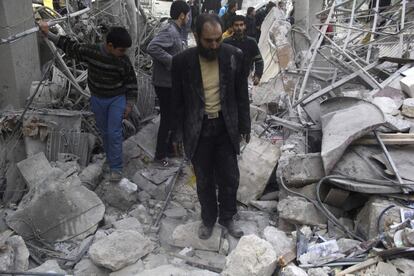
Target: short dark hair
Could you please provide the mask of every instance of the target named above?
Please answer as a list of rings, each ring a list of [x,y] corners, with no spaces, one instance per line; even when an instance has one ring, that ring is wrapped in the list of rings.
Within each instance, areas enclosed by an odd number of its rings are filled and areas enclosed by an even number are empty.
[[[206,13],[199,15],[197,18],[195,27],[196,33],[200,38],[203,28],[206,23],[215,24],[219,25],[222,29],[222,23],[218,15],[216,14],[208,14]]]
[[[228,4],[228,10],[229,12],[232,8],[236,7],[237,3],[236,1],[229,1]]]
[[[189,5],[185,2],[181,0],[176,0],[171,4],[170,11],[170,16],[173,20],[177,20],[181,14],[182,13],[185,15],[187,15],[190,10],[190,9]]]
[[[132,41],[131,37],[128,32],[124,27],[120,27],[114,26],[116,27],[111,27],[106,37],[106,43],[112,43],[113,47],[116,48],[127,48],[131,47],[132,43]]]
[[[276,4],[274,2],[270,1],[266,4],[266,11],[268,12],[269,11],[274,7],[276,7]]]
[[[245,23],[246,18],[242,15],[235,15],[232,19],[231,23],[232,25],[237,21],[243,21]]]
[[[247,15],[251,15],[255,9],[254,7],[249,7],[247,10],[246,16]]]

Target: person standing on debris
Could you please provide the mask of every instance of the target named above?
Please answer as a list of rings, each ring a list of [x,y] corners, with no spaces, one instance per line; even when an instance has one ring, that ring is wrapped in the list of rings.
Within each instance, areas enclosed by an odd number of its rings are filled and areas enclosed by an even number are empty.
[[[192,162],[196,176],[197,192],[201,207],[201,222],[198,234],[201,239],[208,239],[211,235],[218,216],[220,224],[227,228],[230,234],[236,237],[241,237],[244,233],[234,224],[233,217],[237,213],[236,202],[237,191],[239,184],[239,170],[237,162],[237,156],[240,152],[240,143],[242,139],[249,143],[251,128],[247,79],[243,72],[243,53],[238,49],[228,44],[221,44],[222,29],[220,19],[216,14],[201,14],[197,20],[195,37],[197,42],[197,47],[188,49],[173,58],[172,73],[173,108],[175,121],[173,130],[175,143],[179,144],[183,142],[186,155]],[[218,187],[218,203],[217,205],[216,187]]]
[[[128,116],[137,99],[137,80],[135,72],[130,60],[126,54],[127,49],[132,46],[132,40],[126,29],[122,27],[115,27],[111,28],[106,37],[106,42],[101,44],[91,45],[81,44],[65,36],[56,36],[50,32],[47,23],[41,21],[39,24],[40,29],[48,38],[69,56],[77,60],[88,64],[88,84],[91,94],[90,103],[91,109],[95,116],[97,126],[102,136],[107,160],[110,170],[110,181],[117,182],[121,180],[123,167],[122,155],[123,133],[122,120]]]
[[[223,40],[224,43],[227,43],[242,50],[244,58],[244,63],[243,70],[247,79],[251,69],[254,64],[253,84],[258,85],[261,77],[263,73],[264,63],[259,49],[257,43],[254,38],[252,38],[246,35],[246,30],[245,17],[241,15],[236,15],[233,19],[232,30],[233,28],[233,35]]]
[[[256,11],[254,7],[250,7],[247,9],[246,18],[246,35],[252,37],[256,39],[257,30],[256,27],[256,18],[255,20]]]
[[[167,156],[173,154],[172,142],[170,132],[170,123],[173,117],[171,115],[171,102],[172,96],[171,89],[172,85],[171,76],[171,66],[173,56],[183,51],[184,47],[182,40],[182,31],[188,23],[190,8],[186,2],[179,0],[172,3],[170,10],[171,21],[162,29],[158,33],[149,44],[147,48],[147,52],[153,58],[153,70],[152,79],[156,94],[159,100],[160,110],[160,123],[157,140],[155,156],[155,161],[159,162],[164,166],[168,165]]]
[[[221,1],[219,0],[204,0],[202,7],[201,13],[213,13],[218,14],[221,7]]]

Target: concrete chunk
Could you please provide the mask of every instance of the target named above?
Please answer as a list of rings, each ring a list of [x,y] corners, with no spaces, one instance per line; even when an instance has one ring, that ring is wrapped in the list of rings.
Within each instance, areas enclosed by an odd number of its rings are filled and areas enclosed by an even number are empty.
[[[119,270],[138,261],[138,260],[152,251],[155,247],[153,243],[138,232],[129,230],[118,230],[99,240],[90,247],[89,254],[92,261],[96,264],[107,268],[113,271]]]
[[[74,270],[74,275],[79,276],[88,276],[92,275],[97,276],[109,276],[110,270],[109,270],[105,268],[96,266],[90,259],[82,259],[80,262],[75,265]]]
[[[195,249],[198,249],[210,251],[214,251],[218,252],[220,248],[220,244],[222,233],[221,227],[216,226],[214,227],[212,235],[209,239],[203,240],[198,238],[198,229],[201,222],[197,221],[198,222],[193,222],[186,224],[177,226],[172,234],[172,238],[171,245],[182,247],[191,247]]]
[[[105,202],[114,207],[125,211],[131,208],[135,204],[137,203],[138,199],[138,193],[137,195],[138,188],[136,184],[132,182],[125,178],[123,178],[117,185],[108,181],[103,181],[98,188],[97,192]]]
[[[302,198],[298,197],[294,197],[288,196],[287,198],[280,201],[278,205],[279,217],[290,222],[295,223],[309,225],[317,225],[326,224],[327,220],[325,216],[311,203]]]
[[[400,81],[400,85],[402,90],[403,91],[410,97],[414,97],[414,80],[413,76],[409,76],[409,77],[402,78]]]
[[[291,264],[289,264],[289,265],[283,268],[280,274],[282,276],[308,276],[308,274],[302,269],[295,265]]]
[[[375,97],[372,102],[380,108],[384,114],[395,115],[397,115],[399,112],[398,108],[399,108],[396,104],[391,98],[387,97]]]
[[[412,118],[414,118],[414,98],[408,98],[410,99],[405,99],[403,103],[402,110],[402,114],[407,117]]]
[[[56,260],[47,260],[47,261],[42,264],[42,265],[28,271],[28,272],[43,273],[57,273],[66,275],[67,273],[63,270],[60,267]]]
[[[137,218],[133,217],[129,217],[115,222],[113,224],[114,228],[118,230],[131,230],[136,231],[140,233],[143,233],[144,231],[142,225],[138,220]]]
[[[115,272],[110,273],[109,276],[126,276],[135,275],[145,270],[143,262],[140,260],[137,261],[137,262],[133,264]]]
[[[226,265],[224,270],[221,275],[224,276],[270,276],[275,272],[277,256],[271,244],[265,240],[261,239],[255,235],[248,235],[241,238],[237,246],[226,259]]]
[[[391,264],[383,262],[379,262],[377,265],[376,270],[376,275],[381,276],[396,276],[400,275],[398,272],[396,267]]]
[[[281,231],[274,227],[270,226],[269,226],[264,229],[264,231],[263,236],[265,240],[269,242],[272,245],[277,257],[278,258],[284,254],[290,251],[294,251],[295,249],[295,245],[292,239],[287,236],[285,232]]]
[[[322,158],[320,153],[312,153],[308,154],[300,154],[289,156],[285,164],[287,164],[281,168],[282,172],[282,177],[284,178],[285,182],[288,187],[302,187],[312,183],[318,182],[322,178],[325,176],[325,171],[324,173]]]
[[[6,244],[7,244],[13,248],[14,256],[14,261],[13,270],[16,271],[26,271],[29,267],[29,256],[30,254],[28,249],[22,237],[20,236],[14,235],[16,236],[9,237],[6,242]]]

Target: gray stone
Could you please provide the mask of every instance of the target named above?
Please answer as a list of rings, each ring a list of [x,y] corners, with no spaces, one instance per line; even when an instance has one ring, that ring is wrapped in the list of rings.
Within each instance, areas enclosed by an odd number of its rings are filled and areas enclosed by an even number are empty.
[[[398,258],[390,261],[394,266],[398,268],[398,270],[402,271],[404,274],[404,276],[409,276],[413,275],[414,267],[414,260],[407,259],[403,258]]]
[[[281,168],[282,172],[282,177],[284,178],[285,184],[289,187],[302,187],[312,183],[318,182],[322,178],[325,176],[321,154],[319,153],[310,153],[308,154],[300,154],[289,156],[285,165]]]
[[[117,184],[115,184],[108,181],[103,181],[98,188],[97,192],[105,202],[112,206],[125,211],[131,208],[135,204],[136,204],[138,200],[137,195],[138,190],[137,185],[131,182],[128,179],[124,178]]]
[[[377,265],[376,270],[377,275],[380,276],[398,276],[399,274],[396,267],[391,264],[383,262],[379,262]]]
[[[268,242],[254,235],[248,235],[241,238],[237,246],[229,255],[226,259],[226,265],[221,275],[224,276],[271,276],[275,270],[277,263],[276,264],[277,257],[272,245]]]
[[[143,260],[143,262],[145,270],[148,270],[153,269],[160,266],[169,264],[168,260],[168,256],[164,254],[157,254],[149,253]]]
[[[269,226],[265,228],[263,235],[264,239],[270,243],[272,245],[277,257],[278,258],[282,256],[284,254],[290,251],[295,251],[295,244],[292,239],[287,236],[285,232],[281,231],[274,227],[270,226]]]
[[[391,98],[387,97],[375,97],[372,102],[373,103],[379,107],[383,112],[385,114],[393,115],[397,115],[399,112],[398,108],[399,108],[396,104]]]
[[[339,248],[339,251],[343,253],[360,245],[361,242],[357,240],[342,238],[338,240],[337,239],[337,244]]]
[[[108,236],[98,241],[91,246],[89,252],[92,261],[96,264],[107,268],[113,271],[121,269],[136,262],[141,258],[151,252],[155,247],[154,243],[136,231],[126,230],[117,230]]]
[[[302,198],[298,197],[294,197],[288,196],[287,198],[280,201],[278,205],[279,217],[292,223],[295,223],[309,225],[317,225],[326,224],[327,220],[325,216],[311,203]]]
[[[191,247],[195,249],[198,249],[212,251],[219,251],[221,238],[222,234],[222,229],[217,226],[214,227],[212,235],[209,239],[205,240],[199,239],[198,234],[198,229],[201,222],[197,221],[198,222],[193,222],[182,225],[177,226],[172,234],[171,245],[182,247]]]
[[[94,163],[89,164],[86,168],[85,167],[79,175],[80,180],[81,179],[83,185],[89,189],[94,190],[98,185],[102,179],[103,173],[103,168],[104,160],[102,159]]]
[[[28,272],[45,273],[57,273],[66,275],[67,273],[63,270],[60,267],[56,260],[48,260],[41,265],[33,269],[29,270],[28,271]]]
[[[311,276],[329,276],[331,272],[331,269],[328,267],[324,267],[322,268],[312,268],[307,271],[308,275]]]
[[[186,209],[180,206],[179,207],[175,207],[168,209],[165,212],[164,210],[164,214],[168,217],[177,219],[181,219],[186,217],[187,216],[187,212]]]
[[[136,231],[142,234],[144,232],[141,223],[136,218],[132,217],[130,217],[114,222],[113,224],[114,228],[118,230],[131,230]]]
[[[140,191],[138,194],[138,198],[139,202],[145,203],[146,202],[151,199],[151,195],[150,195],[145,191]]]
[[[74,275],[79,276],[109,276],[110,270],[109,270],[105,268],[96,266],[90,259],[85,258],[75,265],[74,270]]]
[[[146,270],[139,273],[134,276],[185,276],[219,276],[219,274],[206,270],[197,269],[193,267],[182,265],[178,266],[172,265],[163,265],[152,269]]]
[[[294,264],[289,264],[289,265],[283,268],[280,273],[280,276],[308,276],[308,274],[302,269],[297,266],[293,265]]]
[[[177,167],[169,167],[165,168],[147,168],[140,171],[139,172],[143,177],[155,184],[158,185],[164,182],[172,176],[177,172],[179,168]]]
[[[336,239],[341,238],[346,236],[346,234],[340,229],[336,226],[330,221],[328,221],[328,231],[329,237],[336,238]],[[354,229],[354,224],[353,220],[346,218],[341,217],[341,218],[338,219],[341,224],[345,226],[348,230],[350,230]]]
[[[95,231],[98,224],[103,218],[105,210],[105,206],[97,195],[83,186],[78,176],[74,175],[69,176],[58,169],[50,169],[46,157],[41,153],[25,160],[18,165],[26,181],[28,181],[29,191],[24,197],[20,203],[16,211],[7,216],[6,221],[10,228],[20,235],[29,238],[33,236],[33,229],[36,229],[38,233],[44,240],[54,242],[73,238],[82,239],[91,233]],[[30,165],[40,170],[45,170],[41,173],[30,169]],[[27,222],[31,220],[32,224],[28,227]],[[40,169],[37,164],[42,164]]]
[[[143,262],[140,260],[139,260],[134,264],[133,264],[115,272],[110,273],[110,276],[128,276],[135,275],[145,270]]]
[[[395,131],[402,132],[406,132],[410,130],[411,124],[409,121],[403,119],[398,116],[385,115],[386,122],[386,126],[392,130]]]
[[[152,219],[148,212],[146,207],[143,205],[141,204],[139,205],[129,212],[129,215],[136,218],[137,219],[143,224],[147,224],[151,223]]]
[[[412,118],[414,118],[414,98],[408,98],[410,99],[405,99],[403,103],[402,110],[402,114],[407,117]]]
[[[139,172],[136,172],[132,179],[135,184],[139,187],[139,189],[144,191],[149,194],[152,198],[159,200],[164,200],[166,196],[165,187],[165,185],[156,185],[144,177],[142,176],[141,171],[137,171]]]
[[[280,155],[280,144],[275,145],[266,140],[260,139],[252,136],[250,141],[243,150],[239,158],[240,178],[240,182],[237,195],[237,200],[247,205],[252,200],[258,199],[262,194],[276,165]]]
[[[12,247],[14,255],[13,266],[13,270],[16,271],[26,271],[29,267],[29,256],[30,254],[22,237],[20,236],[15,235],[10,237],[6,240],[6,244],[7,244]]]
[[[277,211],[277,207],[278,203],[277,201],[250,201],[250,205],[262,211],[268,212],[271,213]]]
[[[310,184],[300,188],[296,188],[290,187],[291,190],[295,192],[299,193],[311,199],[316,200],[316,183],[312,184]],[[286,198],[291,194],[284,189],[281,189],[280,192],[280,197],[279,201]]]

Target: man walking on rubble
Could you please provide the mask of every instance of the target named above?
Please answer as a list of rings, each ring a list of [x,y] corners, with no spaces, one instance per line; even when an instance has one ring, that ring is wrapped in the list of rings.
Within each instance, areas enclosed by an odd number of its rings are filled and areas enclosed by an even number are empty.
[[[186,2],[178,0],[171,4],[170,12],[171,20],[165,28],[161,29],[149,44],[147,48],[147,52],[153,58],[153,70],[152,79],[156,94],[159,100],[160,110],[160,123],[157,140],[155,156],[155,160],[164,166],[168,166],[168,155],[173,154],[173,150],[170,132],[171,121],[173,118],[171,112],[171,103],[172,95],[171,88],[172,84],[171,77],[171,66],[173,56],[183,51],[184,47],[182,39],[182,33],[189,20],[190,8]]]
[[[241,15],[236,15],[233,19],[232,27],[233,31],[233,35],[223,40],[223,43],[227,43],[242,50],[244,58],[243,70],[246,78],[248,78],[251,69],[254,64],[253,84],[258,85],[261,77],[263,73],[264,63],[259,49],[257,43],[255,39],[246,35],[246,18]]]
[[[105,43],[93,45],[81,44],[65,36],[57,36],[51,33],[46,22],[40,22],[39,25],[41,30],[47,37],[70,57],[88,64],[88,84],[91,94],[90,103],[91,109],[95,116],[97,126],[102,135],[106,156],[110,171],[110,181],[117,182],[121,180],[123,167],[122,151],[123,135],[122,120],[128,116],[133,106],[137,99],[137,80],[135,72],[130,60],[126,54],[127,49],[132,46],[132,40],[126,29],[122,27],[114,27],[108,32]]]
[[[240,152],[240,142],[242,138],[249,143],[251,127],[250,123],[249,102],[247,79],[243,71],[243,53],[238,49],[230,45],[221,43],[222,29],[219,17],[214,14],[201,14],[197,20],[195,37],[197,42],[197,47],[188,49],[173,58],[172,71],[172,81],[174,121],[174,136],[177,143],[183,141],[186,154],[193,164],[197,185],[197,192],[201,207],[201,222],[198,234],[201,239],[207,239],[211,236],[216,220],[227,229],[230,234],[236,237],[241,237],[244,233],[234,224],[233,217],[237,212],[236,199],[239,182],[239,170],[237,162],[237,156]],[[218,187],[218,203],[217,205],[216,186]]]

